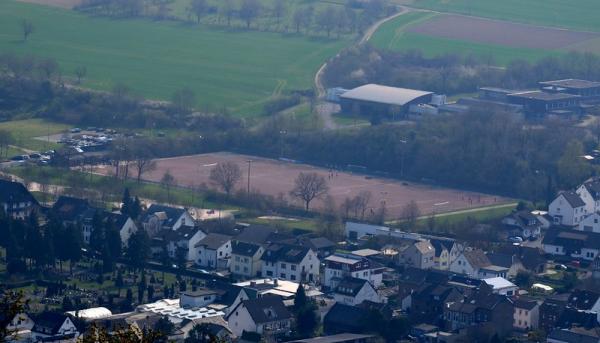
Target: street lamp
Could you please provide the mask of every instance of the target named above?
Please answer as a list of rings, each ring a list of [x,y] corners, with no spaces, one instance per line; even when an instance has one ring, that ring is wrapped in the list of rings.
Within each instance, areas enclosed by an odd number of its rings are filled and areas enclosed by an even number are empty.
[[[401,152],[401,165],[400,172],[401,178],[403,177],[404,173],[404,161],[405,149],[406,148],[402,147]],[[399,140],[400,143],[406,145],[407,143],[407,141],[405,140]]]
[[[247,193],[249,196],[250,192],[250,178],[251,164],[253,161],[249,159],[249,160],[245,161],[248,163],[247,178]]]

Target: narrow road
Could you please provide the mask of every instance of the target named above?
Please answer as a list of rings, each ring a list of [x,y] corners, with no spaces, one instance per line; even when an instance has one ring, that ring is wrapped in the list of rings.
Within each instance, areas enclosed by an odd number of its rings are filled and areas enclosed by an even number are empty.
[[[466,209],[455,211],[436,214],[433,215],[434,218],[439,218],[456,215],[463,214],[474,213],[491,210],[495,209],[506,208],[513,208],[518,205],[515,201],[511,203],[505,203],[496,205],[480,207]],[[391,221],[387,221],[386,224],[390,225],[397,224],[402,222],[402,220],[393,220]],[[422,216],[416,219],[421,220],[428,219],[429,215],[425,216]]]
[[[378,30],[380,26],[389,21],[394,19],[399,16],[404,14],[410,11],[407,7],[401,6],[399,11],[392,15],[388,17],[382,19],[378,21],[373,24],[366,30],[358,41],[353,46],[359,46],[364,44],[368,42],[376,31]],[[326,93],[325,88],[322,82],[322,77],[325,70],[329,62],[333,59],[339,56],[339,52],[338,54],[322,65],[321,66],[315,75],[314,81],[317,92],[318,98],[323,98]]]
[[[316,92],[316,96],[319,102],[316,107],[317,111],[325,130],[334,130],[340,127],[336,124],[332,117],[332,113],[329,106],[327,106],[322,101],[326,94],[326,90],[322,79],[329,62],[339,56],[339,52],[338,54],[321,65],[314,77],[314,81]],[[368,42],[381,25],[395,18],[408,12],[408,8],[401,6],[398,12],[388,17],[382,19],[374,23],[365,31],[361,37],[353,46],[358,46],[363,45]]]

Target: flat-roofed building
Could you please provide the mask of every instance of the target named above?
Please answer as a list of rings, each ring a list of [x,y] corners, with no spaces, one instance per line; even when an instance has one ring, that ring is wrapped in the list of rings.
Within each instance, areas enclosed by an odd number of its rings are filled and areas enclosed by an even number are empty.
[[[577,79],[563,79],[561,80],[548,81],[538,82],[542,91],[554,93],[566,93],[579,96],[585,99],[600,99],[600,82]]]
[[[510,103],[522,105],[525,113],[532,114],[547,114],[545,113],[565,115],[566,114],[579,114],[581,110],[580,106],[581,96],[565,93],[555,93],[540,91],[528,91],[506,95]]]
[[[388,117],[401,116],[407,114],[411,105],[428,104],[432,101],[433,92],[385,86],[374,84],[367,84],[348,91],[339,96],[343,113],[366,115],[376,115],[380,117]]]

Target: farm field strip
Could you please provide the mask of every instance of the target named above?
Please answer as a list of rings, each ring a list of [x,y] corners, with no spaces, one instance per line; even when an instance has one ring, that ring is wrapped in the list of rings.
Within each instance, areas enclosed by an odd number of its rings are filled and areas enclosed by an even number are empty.
[[[153,99],[168,100],[175,91],[187,86],[195,90],[199,106],[230,107],[238,116],[256,116],[274,92],[311,88],[313,75],[323,61],[334,55],[348,43],[350,38],[344,38],[337,40],[268,32],[251,31],[184,24],[180,22],[153,22],[147,19],[116,20],[105,18],[90,17],[70,10],[7,0],[0,2],[0,51],[56,59],[64,75],[72,77],[77,67],[86,65],[88,72],[82,86],[109,91],[117,82],[122,82],[144,97]],[[22,42],[19,23],[24,17],[35,25],[36,30],[26,42]]]
[[[600,22],[597,17],[600,12],[600,1],[594,0],[494,0],[413,0],[403,2],[413,7],[443,12],[457,13],[472,16],[497,19],[558,28],[566,28],[584,31],[593,31],[600,32]]]

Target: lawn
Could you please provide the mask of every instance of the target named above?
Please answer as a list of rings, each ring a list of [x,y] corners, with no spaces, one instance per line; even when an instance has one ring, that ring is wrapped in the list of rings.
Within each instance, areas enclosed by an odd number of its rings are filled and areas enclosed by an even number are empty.
[[[433,15],[429,13],[419,12],[409,12],[390,21],[381,26],[372,38],[370,42],[379,48],[398,51],[414,49],[421,50],[425,56],[432,57],[449,53],[454,53],[463,55],[468,54],[473,54],[481,56],[492,56],[496,64],[501,65],[505,65],[516,59],[521,59],[529,61],[534,61],[545,56],[562,53],[557,51],[537,49],[517,48],[498,45],[476,43],[467,41],[447,39],[446,38],[436,37],[404,31],[409,26],[431,18]]]
[[[244,30],[176,22],[157,22],[146,19],[119,20],[86,16],[69,10],[4,0],[0,2],[0,51],[19,54],[53,58],[59,62],[62,72],[72,78],[76,67],[85,66],[88,71],[83,86],[101,90],[109,90],[117,83],[123,83],[142,96],[154,99],[170,99],[173,92],[184,87],[191,87],[197,95],[198,106],[227,107],[235,114],[242,116],[250,116],[258,114],[266,100],[282,91],[311,88],[314,74],[322,63],[350,42],[350,38],[332,39],[299,36],[288,34]],[[22,42],[20,24],[23,17],[33,23],[35,31],[26,42]]]
[[[443,12],[449,12],[533,24],[591,31],[600,31],[600,22],[598,18],[600,11],[600,1],[596,0],[413,0],[411,6]]]
[[[41,140],[33,139],[35,137],[40,137],[60,133],[68,129],[68,125],[51,122],[40,119],[29,119],[27,120],[18,120],[0,123],[0,130],[6,130],[10,132],[15,140],[14,145],[23,148],[37,151],[56,148],[58,145]]]

